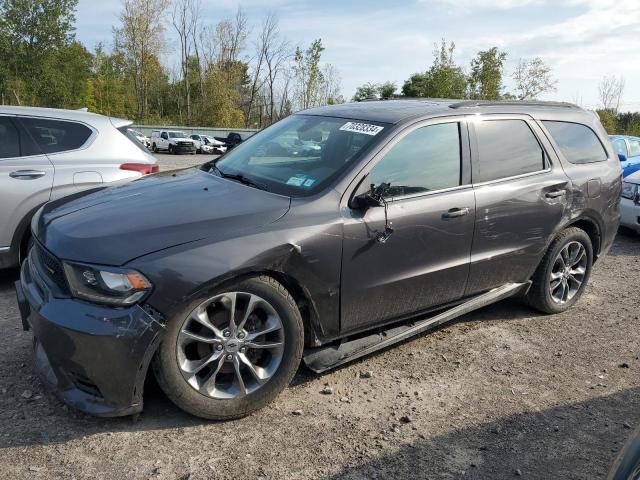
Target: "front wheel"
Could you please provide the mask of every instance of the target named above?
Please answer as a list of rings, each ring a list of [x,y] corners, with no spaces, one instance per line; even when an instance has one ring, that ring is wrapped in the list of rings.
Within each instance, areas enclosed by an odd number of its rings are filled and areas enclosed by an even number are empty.
[[[288,291],[272,277],[260,276],[218,290],[185,307],[182,312],[169,322],[166,335],[154,359],[153,366],[158,383],[169,398],[180,408],[202,418],[221,420],[242,417],[270,403],[290,382],[299,365],[303,348],[303,326],[300,312]]]
[[[158,149],[156,144],[154,142],[152,146],[152,150],[154,153],[158,153]]]
[[[591,240],[584,230],[574,227],[570,227],[562,232],[554,239],[532,278],[532,285],[525,298],[527,304],[545,313],[559,313],[565,311],[575,304],[582,294],[590,276],[593,260],[593,252]]]

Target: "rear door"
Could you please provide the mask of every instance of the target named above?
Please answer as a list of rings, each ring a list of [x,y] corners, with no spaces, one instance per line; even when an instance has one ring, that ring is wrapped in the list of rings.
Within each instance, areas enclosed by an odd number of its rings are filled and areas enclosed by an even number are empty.
[[[466,122],[459,119],[442,119],[410,127],[389,143],[361,174],[365,176],[353,195],[363,194],[373,184],[390,183],[391,187],[386,197],[388,204],[388,217],[394,231],[383,244],[377,238],[385,229],[385,211],[381,206],[365,210],[343,208],[344,220],[343,259],[341,283],[341,316],[343,333],[365,329],[380,323],[433,308],[459,299],[463,296],[467,279],[475,213],[474,193],[469,181],[469,158]]]
[[[538,125],[525,116],[486,115],[469,122],[472,148],[472,176],[476,200],[477,211],[471,256],[471,263],[466,295],[473,295],[510,282],[518,283],[527,281],[533,273],[548,244],[548,240],[560,223],[566,212],[571,189],[570,181],[557,159],[549,154],[552,150]]]
[[[0,204],[0,250],[7,251],[10,247],[15,232],[21,221],[36,208],[49,200],[54,178],[54,170],[50,161],[39,150],[30,137],[20,126],[15,117],[0,115],[0,192],[2,192],[2,204]]]

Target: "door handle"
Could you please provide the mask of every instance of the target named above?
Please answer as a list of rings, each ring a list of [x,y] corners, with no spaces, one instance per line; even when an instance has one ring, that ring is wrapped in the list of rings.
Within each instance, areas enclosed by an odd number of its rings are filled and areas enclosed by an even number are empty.
[[[470,210],[468,207],[464,207],[466,208],[453,208],[442,214],[442,218],[447,219],[455,218],[464,216],[468,214]]]
[[[36,179],[46,175],[46,172],[42,171],[34,170],[19,170],[17,171],[13,171],[8,175],[12,178],[19,179],[23,180]]]
[[[565,195],[566,191],[564,190],[551,190],[553,191],[546,192],[545,197],[548,198],[553,199],[558,198],[564,195]]]

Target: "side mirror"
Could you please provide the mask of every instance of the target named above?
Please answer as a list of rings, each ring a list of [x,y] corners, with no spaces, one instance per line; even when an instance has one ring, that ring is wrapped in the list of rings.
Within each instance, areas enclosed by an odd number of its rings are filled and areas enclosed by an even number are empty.
[[[373,207],[380,207],[384,205],[380,200],[375,198],[368,192],[356,196],[352,199],[351,203],[351,207],[356,210],[366,210]]]
[[[628,159],[626,155],[619,153],[618,156],[620,162],[626,162]]]
[[[381,207],[386,206],[386,202],[384,198],[390,188],[390,183],[382,183],[376,187],[373,183],[370,186],[370,190],[367,192],[353,197],[351,204],[352,208],[364,210],[374,207]]]

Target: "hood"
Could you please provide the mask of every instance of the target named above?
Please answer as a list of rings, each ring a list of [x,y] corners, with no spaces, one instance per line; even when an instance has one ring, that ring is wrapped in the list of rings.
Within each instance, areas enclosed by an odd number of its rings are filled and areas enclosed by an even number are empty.
[[[269,224],[283,216],[289,210],[290,198],[260,190],[193,168],[185,170],[150,175],[126,184],[64,198],[47,204],[35,220],[34,228],[37,239],[61,259],[105,265],[122,265],[135,258],[174,246],[207,238],[222,233],[226,236],[230,233]]]
[[[173,137],[168,139],[170,140],[168,141],[186,141],[193,142],[193,139],[185,137]]]

